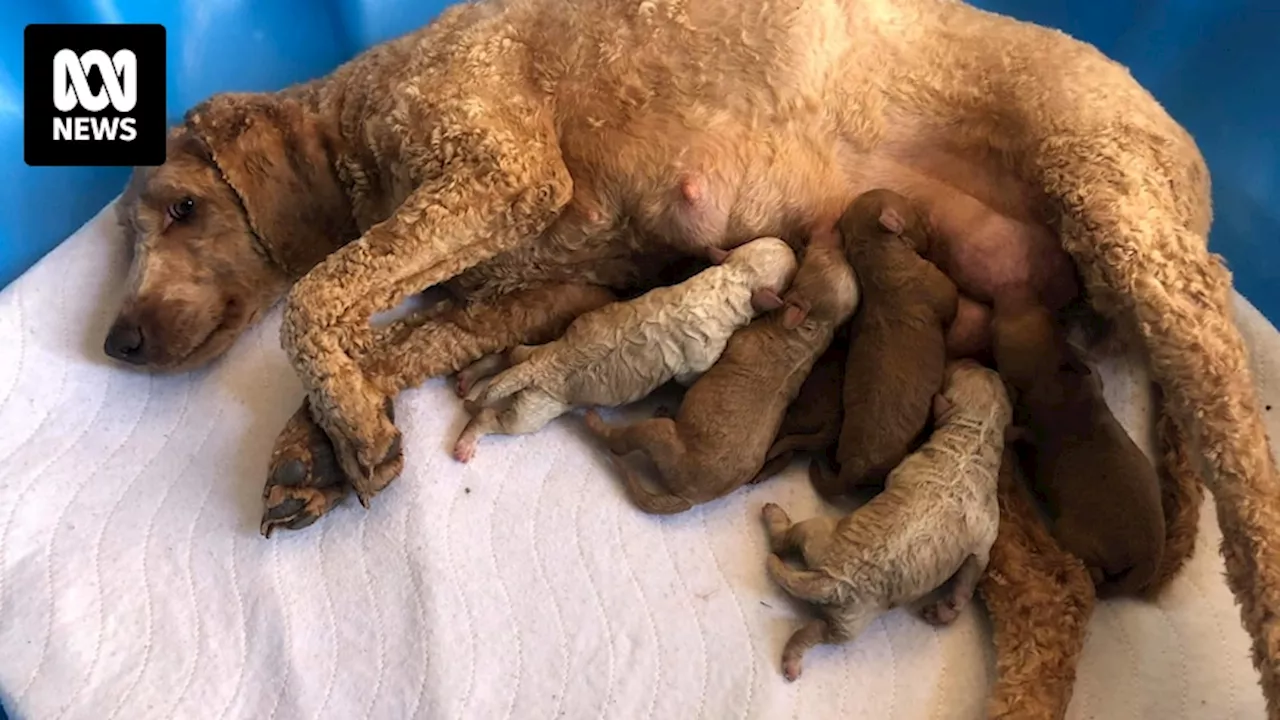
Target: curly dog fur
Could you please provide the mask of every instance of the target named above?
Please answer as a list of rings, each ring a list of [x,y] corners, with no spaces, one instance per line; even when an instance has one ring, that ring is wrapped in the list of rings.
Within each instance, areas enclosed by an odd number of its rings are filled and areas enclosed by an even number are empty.
[[[1001,463],[998,490],[1001,521],[997,537],[991,549],[988,571],[977,587],[991,617],[996,653],[996,682],[987,706],[990,719],[1016,718],[1020,720],[1062,720],[1073,691],[1077,666],[1095,601],[1094,585],[1083,562],[1060,548],[1041,520],[1021,473],[1018,460],[1010,448],[1005,448]]]
[[[221,94],[198,106],[174,132],[166,164],[138,171],[121,209],[137,252],[120,326],[131,339],[128,361],[144,367],[181,368],[212,360],[267,307],[288,292],[281,338],[345,476],[376,490],[400,470],[399,435],[386,410],[389,393],[359,361],[379,344],[369,318],[429,286],[444,285],[474,301],[553,282],[578,282],[616,289],[643,283],[646,261],[772,235],[802,242],[810,225],[829,224],[858,193],[879,186],[897,190],[927,208],[940,208],[955,189],[1012,219],[1055,228],[1095,307],[1142,340],[1171,413],[1203,455],[1224,538],[1221,548],[1273,718],[1280,716],[1280,491],[1240,333],[1230,317],[1230,273],[1206,245],[1211,216],[1207,168],[1193,140],[1125,70],[1090,47],[1056,32],[978,10],[955,0],[806,0],[783,7],[752,0],[654,0],[650,2],[513,0],[453,6],[423,30],[372,49],[324,78],[274,94]],[[481,355],[475,347],[443,350],[436,368],[461,368]]]

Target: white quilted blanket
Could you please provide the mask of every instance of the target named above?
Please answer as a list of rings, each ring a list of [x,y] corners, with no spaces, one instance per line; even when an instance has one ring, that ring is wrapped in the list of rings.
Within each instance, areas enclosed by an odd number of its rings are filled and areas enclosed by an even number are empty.
[[[798,613],[766,579],[759,507],[772,499],[801,517],[822,510],[799,470],[682,516],[656,521],[627,505],[605,457],[585,441],[574,417],[563,418],[537,436],[486,441],[471,466],[456,465],[445,453],[463,417],[449,386],[440,380],[404,396],[396,407],[410,457],[404,475],[365,512],[353,501],[302,533],[258,534],[262,480],[273,439],[302,396],[279,346],[274,315],[212,369],[185,376],[149,377],[110,366],[99,351],[123,275],[126,252],[105,212],[0,295],[0,677],[0,701],[19,720],[51,718],[115,719],[284,718],[865,718],[877,720],[978,717],[993,672],[987,625],[980,609],[969,609],[954,627],[938,631],[902,611],[886,615],[851,646],[813,651],[800,682],[788,685],[777,672],[780,651]],[[1237,612],[1223,580],[1214,513],[1206,505],[1198,549],[1188,568],[1156,605],[1122,600],[1101,606],[1093,621],[1069,718],[1262,718],[1263,706]],[[1280,407],[1280,334],[1242,300],[1238,307],[1266,400]],[[1145,384],[1111,372],[1106,389],[1132,430],[1147,432]],[[1279,408],[1271,414],[1271,437],[1280,438]]]

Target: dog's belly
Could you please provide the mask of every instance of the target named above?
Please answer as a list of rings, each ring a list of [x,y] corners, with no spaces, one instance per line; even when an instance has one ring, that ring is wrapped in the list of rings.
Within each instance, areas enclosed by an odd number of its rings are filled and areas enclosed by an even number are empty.
[[[938,241],[929,255],[967,295],[987,304],[1000,292],[1029,287],[1058,308],[1078,292],[1072,263],[1060,246],[1042,196],[984,153],[936,147],[928,138],[894,137],[871,152],[859,151],[821,114],[761,130],[736,121],[730,113],[721,114],[714,125],[695,132],[681,113],[647,117],[614,131],[598,129],[562,137],[564,157],[574,179],[574,198],[558,220],[541,238],[474,269],[454,283],[463,292],[504,292],[537,282],[583,280],[616,288],[645,287],[668,259],[704,255],[708,246],[728,248],[761,236],[779,236],[800,247],[816,227],[830,227],[857,194],[884,186],[907,195],[922,206]]]

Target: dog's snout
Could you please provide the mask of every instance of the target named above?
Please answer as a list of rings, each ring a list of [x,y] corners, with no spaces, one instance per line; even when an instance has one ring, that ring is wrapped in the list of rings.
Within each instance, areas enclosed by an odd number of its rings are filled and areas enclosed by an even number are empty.
[[[121,361],[133,364],[145,364],[145,339],[140,325],[132,321],[121,319],[114,324],[108,334],[104,344],[104,351],[108,356]]]

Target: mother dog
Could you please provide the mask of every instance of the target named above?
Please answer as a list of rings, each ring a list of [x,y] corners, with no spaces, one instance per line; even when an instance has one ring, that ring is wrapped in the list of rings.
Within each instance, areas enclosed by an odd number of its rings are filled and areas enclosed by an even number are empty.
[[[172,136],[166,164],[136,172],[121,207],[136,248],[128,298],[107,342],[107,353],[138,365],[169,369],[193,366],[217,356],[266,308],[288,292],[281,338],[310,398],[282,437],[282,447],[320,448],[333,441],[328,465],[302,452],[276,464],[293,510],[323,511],[341,471],[365,502],[397,474],[403,462],[388,399],[397,389],[387,363],[419,377],[460,367],[514,338],[487,338],[477,330],[485,314],[520,307],[520,293],[548,293],[565,284],[643,285],[661,261],[770,234],[802,241],[812,228],[831,223],[853,195],[874,187],[892,187],[922,204],[938,234],[959,244],[973,231],[1028,242],[1056,236],[1076,262],[1093,305],[1142,337],[1154,372],[1180,421],[1197,429],[1224,531],[1222,549],[1275,716],[1280,689],[1280,491],[1240,338],[1229,317],[1230,274],[1205,246],[1211,217],[1207,171],[1192,140],[1121,67],[1060,33],[982,12],[954,0],[485,0],[452,8],[416,34],[374,48],[323,79],[273,94],[219,94],[192,110]],[[451,288],[459,302],[425,322],[372,329],[370,316],[429,286]],[[559,320],[530,314],[525,334],[545,333]],[[1005,269],[1013,279],[1038,268],[1014,261]],[[417,350],[391,359],[396,344]]]

